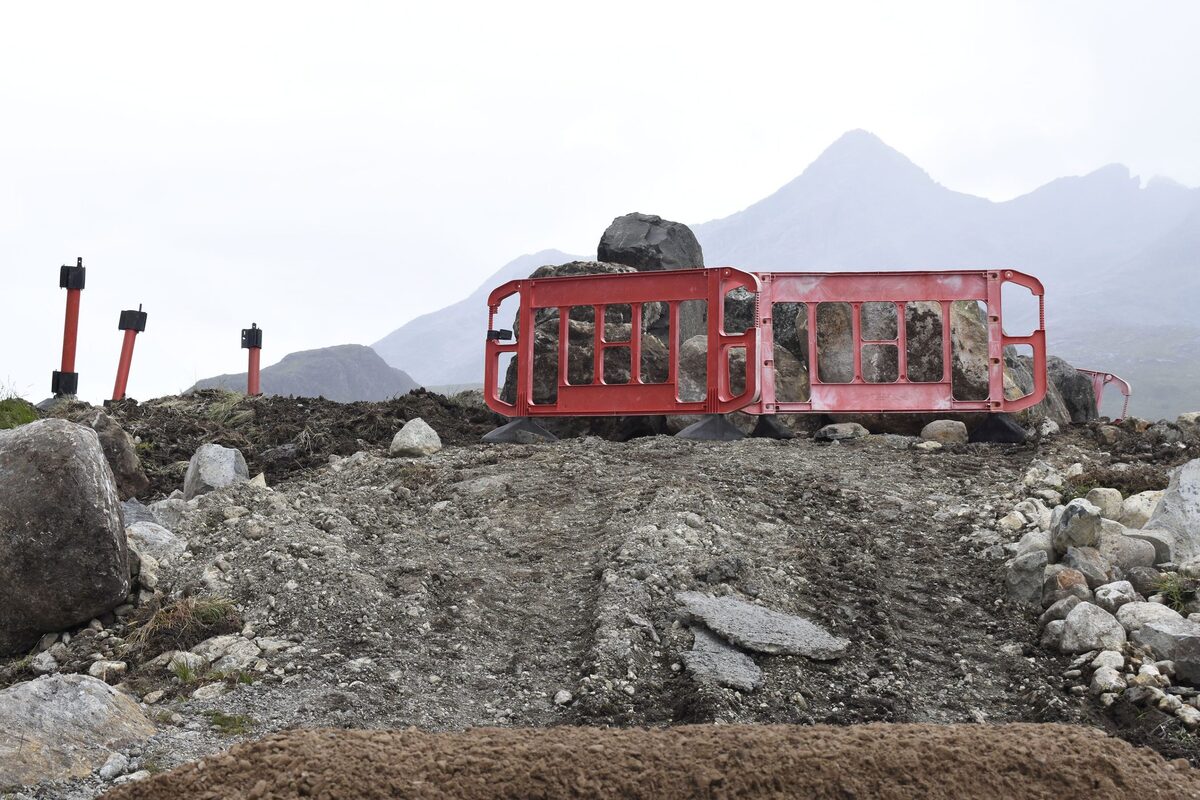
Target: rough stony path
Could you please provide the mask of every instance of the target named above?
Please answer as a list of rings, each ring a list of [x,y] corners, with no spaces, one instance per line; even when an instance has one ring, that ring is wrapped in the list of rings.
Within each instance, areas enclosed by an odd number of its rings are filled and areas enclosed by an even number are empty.
[[[1036,622],[1006,604],[1002,582],[1003,547],[995,523],[1016,502],[1016,484],[1041,447],[971,445],[928,453],[912,449],[910,438],[876,436],[833,445],[803,440],[693,443],[660,437],[617,443],[582,438],[548,445],[451,447],[425,459],[389,459],[380,451],[365,451],[267,489],[243,485],[205,495],[169,524],[187,542],[191,556],[160,570],[160,591],[226,597],[236,602],[247,636],[275,643],[216,687],[208,675],[188,683],[144,659],[130,664],[129,687],[136,696],[164,692],[150,710],[161,732],[134,755],[138,762],[166,769],[276,730],[299,727],[462,729],[479,726],[662,725],[713,721],[775,723],[1078,721],[1095,719],[1085,703],[1061,691],[1059,659],[1036,650]],[[827,662],[789,655],[749,654],[762,673],[762,686],[748,693],[694,680],[681,665],[693,639],[675,595],[685,591],[727,595],[809,619],[851,642],[843,658]],[[48,787],[39,797],[94,797],[98,784]]]

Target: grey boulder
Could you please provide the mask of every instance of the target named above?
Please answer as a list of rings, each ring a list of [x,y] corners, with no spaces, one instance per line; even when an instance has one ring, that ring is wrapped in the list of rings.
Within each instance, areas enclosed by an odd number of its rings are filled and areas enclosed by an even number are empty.
[[[1094,505],[1082,499],[1073,500],[1064,507],[1055,508],[1051,524],[1051,535],[1056,552],[1063,556],[1070,547],[1094,547],[1098,542],[1101,529],[1101,511]]]
[[[934,441],[944,444],[966,444],[968,440],[968,432],[965,424],[957,420],[936,420],[925,425],[920,434],[921,438],[927,441]]]
[[[1113,615],[1091,602],[1082,602],[1071,610],[1064,620],[1064,625],[1060,649],[1066,653],[1080,653],[1095,650],[1119,650],[1126,641],[1125,630]]]
[[[249,474],[245,459],[239,450],[210,443],[201,446],[192,456],[185,478],[183,493],[185,500],[190,500],[200,495],[248,480]]]
[[[1174,662],[1175,676],[1189,683],[1200,681],[1200,623],[1182,620],[1146,622],[1132,636],[1135,643],[1149,647],[1157,658]]]
[[[1044,550],[1038,549],[1015,557],[1007,563],[1005,582],[1008,595],[1014,602],[1033,607],[1039,607],[1042,599],[1044,571],[1048,563],[1048,555]]]
[[[1145,625],[1151,623],[1170,623],[1184,620],[1183,616],[1172,608],[1158,603],[1135,601],[1121,606],[1116,613],[1116,617],[1119,623],[1132,635]]]
[[[87,777],[106,762],[112,751],[129,747],[154,735],[155,728],[133,699],[93,677],[73,674],[46,676],[14,685],[0,692],[0,743],[7,739],[20,745],[10,747],[0,760],[0,787],[31,785],[45,781]]]
[[[1173,560],[1183,562],[1200,555],[1200,459],[1193,459],[1172,471],[1169,484],[1150,519],[1146,524],[1146,529],[1163,529],[1174,535],[1175,540],[1172,552]]]
[[[640,271],[652,271],[699,268],[704,266],[702,249],[693,232],[684,224],[663,219],[656,215],[649,215],[635,212],[615,218],[603,234],[597,249],[598,260],[632,267]]]
[[[752,651],[773,654],[799,655],[818,660],[832,660],[841,657],[849,647],[850,641],[831,634],[823,628],[804,618],[775,611],[730,597],[717,598],[697,592],[680,592],[674,596],[682,605],[681,615],[686,621],[701,623],[718,635],[733,644]]]
[[[96,431],[104,454],[114,475],[119,495],[124,500],[142,495],[149,487],[150,483],[141,465],[132,437],[111,417],[100,409],[89,409],[74,416],[73,421],[91,428]]]
[[[94,430],[60,419],[43,419],[0,434],[0,655],[25,653],[44,633],[63,630],[90,620],[124,602],[130,587],[128,555],[116,486]]]

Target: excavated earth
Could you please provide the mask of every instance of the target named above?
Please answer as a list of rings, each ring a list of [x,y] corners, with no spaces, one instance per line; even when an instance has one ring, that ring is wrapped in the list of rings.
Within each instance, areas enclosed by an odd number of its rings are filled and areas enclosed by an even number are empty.
[[[370,423],[367,435],[319,417],[304,424],[303,401],[292,401],[287,430],[257,407],[221,409],[222,423],[178,446],[150,421],[185,416],[166,408],[115,412],[132,433],[168,454],[151,464],[174,464],[202,441],[241,435],[255,460],[309,428],[351,455],[314,450],[268,477],[271,489],[242,483],[173,507],[160,521],[187,542],[187,554],[160,569],[156,597],[132,612],[75,635],[62,671],[85,671],[97,654],[129,663],[124,685],[160,727],[154,738],[126,752],[133,764],[154,774],[202,759],[180,771],[114,790],[113,797],[449,796],[447,769],[464,782],[458,796],[555,796],[564,782],[576,781],[582,796],[621,795],[641,757],[662,790],[633,796],[733,796],[743,789],[781,797],[793,778],[819,796],[833,785],[827,766],[779,754],[800,747],[844,759],[848,796],[908,796],[901,782],[937,788],[950,761],[963,790],[923,796],[1002,796],[983,768],[1038,786],[1051,771],[1060,778],[1022,796],[1113,796],[1120,785],[1151,797],[1168,771],[1152,752],[1086,734],[1085,725],[1152,747],[1167,758],[1197,759],[1196,738],[1180,728],[1100,710],[1090,699],[1069,695],[1060,677],[1069,658],[1039,649],[1037,620],[1005,599],[1003,565],[1012,538],[996,524],[1019,501],[1022,476],[1033,461],[1083,466],[1081,479],[1126,490],[1165,487],[1167,467],[1200,454],[1197,444],[1157,443],[1128,427],[1105,446],[1094,425],[1023,445],[958,445],[923,452],[912,438],[884,434],[828,445],[808,438],[708,443],[656,436],[621,443],[586,437],[547,444],[489,446],[470,442],[491,418],[480,409],[455,417],[449,401],[426,395],[430,422],[451,445],[426,459],[388,458],[385,442],[406,410],[348,409]],[[762,687],[743,692],[693,678],[682,663],[694,640],[675,595],[682,590],[727,595],[811,620],[851,644],[836,660],[749,653],[762,674]],[[183,596],[232,600],[236,612],[183,641],[139,643],[133,635],[155,607]],[[227,632],[255,643],[244,665],[221,673],[173,674],[155,656]],[[762,727],[766,724],[845,725],[875,723],[1071,723],[1071,728],[850,729]],[[109,786],[96,777],[27,789],[26,798],[94,798]],[[556,726],[675,727],[693,723],[759,723],[761,727],[688,728],[673,733],[528,731]],[[498,727],[457,737],[402,732],[281,734],[212,759],[228,747],[290,729],[410,729],[434,733]],[[732,771],[729,784],[709,783],[720,751],[732,766],[752,762],[755,774]],[[340,766],[306,769],[314,784],[301,792],[284,772],[297,763]],[[0,664],[0,686],[33,677],[23,666]],[[503,792],[458,766],[470,762],[502,783]],[[1195,789],[1188,771],[1167,787],[1177,797]],[[175,490],[167,470],[155,468],[158,491]],[[887,774],[903,775],[890,795],[878,780]],[[276,435],[256,443],[248,420]],[[661,772],[671,758],[681,765],[678,776]]]
[[[965,798],[984,799],[1089,797],[1098,800],[1200,797],[1200,778],[1192,769],[1087,730],[1056,725],[956,726],[874,724],[863,726],[688,726],[656,730],[561,728],[550,730],[476,729],[460,734],[312,730],[276,735],[198,764],[110,793],[111,800],[242,800],[282,800],[299,797],[389,800],[396,798],[651,798],[661,800],[700,798]]]

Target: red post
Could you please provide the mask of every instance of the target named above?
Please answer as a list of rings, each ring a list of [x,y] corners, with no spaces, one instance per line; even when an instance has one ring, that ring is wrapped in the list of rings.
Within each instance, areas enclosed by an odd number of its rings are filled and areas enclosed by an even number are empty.
[[[256,323],[252,323],[252,327],[248,329],[243,329],[241,333],[241,346],[248,351],[247,396],[256,396],[261,394],[260,381],[260,355],[262,344],[262,329],[257,328]]]
[[[145,330],[147,318],[147,314],[141,310],[140,304],[138,310],[123,310],[120,316],[118,329],[125,331],[125,333],[112,400],[119,401],[125,398],[128,377],[130,369],[135,342],[137,334]]]
[[[80,256],[76,266],[63,265],[60,269],[60,288],[67,289],[67,296],[62,355],[60,370],[52,372],[52,393],[57,397],[76,395],[78,387],[78,375],[75,371],[75,363],[81,293],[85,286],[86,271]]]

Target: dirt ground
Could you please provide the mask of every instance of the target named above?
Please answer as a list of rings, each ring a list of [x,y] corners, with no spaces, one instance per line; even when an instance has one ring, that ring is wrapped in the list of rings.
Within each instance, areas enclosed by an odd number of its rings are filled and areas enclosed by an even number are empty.
[[[901,798],[999,800],[1087,797],[1091,800],[1200,797],[1200,775],[1185,764],[1170,763],[1153,753],[1085,729],[1058,725],[872,725],[860,726],[682,726],[663,730],[563,728],[545,730],[477,729],[457,734],[433,734],[414,731],[358,731],[308,730],[278,734],[167,774],[109,792],[105,800],[291,800],[306,797],[328,800],[393,800],[397,798],[651,798],[665,800],[700,798]]]

